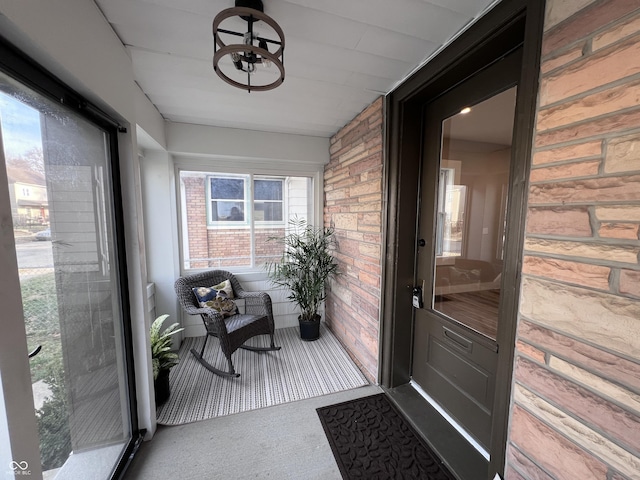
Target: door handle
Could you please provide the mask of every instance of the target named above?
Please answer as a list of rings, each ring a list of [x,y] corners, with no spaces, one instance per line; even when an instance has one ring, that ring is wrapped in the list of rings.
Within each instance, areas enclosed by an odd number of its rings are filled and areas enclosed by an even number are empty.
[[[473,343],[472,341],[457,333],[443,326],[443,331],[445,339],[446,339],[453,343],[457,346],[461,348],[470,353],[472,349]]]
[[[31,358],[35,357],[41,351],[42,347],[41,345],[38,345],[33,351],[28,354],[28,357]]]

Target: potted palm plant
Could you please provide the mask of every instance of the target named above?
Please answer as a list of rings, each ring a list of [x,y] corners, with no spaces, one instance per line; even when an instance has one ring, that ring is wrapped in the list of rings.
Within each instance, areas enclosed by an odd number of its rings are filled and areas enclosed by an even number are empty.
[[[172,340],[171,336],[183,330],[178,323],[174,323],[161,331],[164,321],[170,316],[165,314],[160,316],[155,319],[150,328],[150,340],[154,383],[156,404],[160,404],[167,400],[170,394],[169,379],[169,370],[179,362],[179,358],[178,354],[171,350],[172,344]]]
[[[288,299],[295,303],[300,309],[299,322],[301,339],[308,341],[316,340],[319,336],[320,319],[319,309],[326,296],[325,286],[330,277],[338,274],[338,265],[331,253],[335,244],[334,229],[326,227],[315,227],[308,224],[305,220],[294,218],[289,221],[290,227],[284,238],[284,249],[281,259],[277,262],[267,263],[267,269],[272,283],[278,286],[286,287],[289,291]],[[274,239],[282,241],[282,237]]]

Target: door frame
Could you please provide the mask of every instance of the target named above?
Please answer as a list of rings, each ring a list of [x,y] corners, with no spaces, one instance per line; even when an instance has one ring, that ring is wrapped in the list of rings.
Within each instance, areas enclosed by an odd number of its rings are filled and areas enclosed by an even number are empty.
[[[386,193],[388,205],[386,224],[384,280],[379,376],[382,387],[389,389],[404,385],[410,381],[412,356],[413,324],[412,290],[414,284],[420,166],[422,159],[422,106],[519,46],[523,46],[523,59],[519,77],[510,180],[512,201],[508,214],[511,234],[505,246],[505,260],[503,276],[514,280],[504,284],[502,310],[504,317],[512,319],[498,333],[499,351],[491,442],[489,472],[504,473],[516,332],[516,326],[526,213],[525,209],[535,116],[545,2],[536,0],[503,0],[436,56],[386,97],[386,153],[385,166],[387,173]]]

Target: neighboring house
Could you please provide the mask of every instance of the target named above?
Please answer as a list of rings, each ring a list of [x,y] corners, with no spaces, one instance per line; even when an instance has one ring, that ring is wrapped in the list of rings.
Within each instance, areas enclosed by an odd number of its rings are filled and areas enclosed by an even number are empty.
[[[634,0],[549,0],[546,7],[541,44],[525,44],[525,80],[538,90],[529,107],[535,114],[532,133],[519,140],[519,151],[526,154],[517,184],[522,191],[520,235],[511,245],[518,255],[508,267],[515,283],[507,285],[516,299],[511,345],[501,344],[502,391],[503,433],[492,439],[494,471],[503,470],[507,479],[636,479],[640,470],[640,129],[640,9]],[[170,219],[178,218],[181,203],[175,177],[181,171],[221,168],[230,158],[248,171],[266,161],[252,147],[266,140],[254,132],[165,122],[135,83],[127,54],[91,2],[63,1],[81,19],[82,29],[57,7],[46,11],[47,29],[19,2],[0,1],[2,26],[11,26],[9,38],[42,65],[129,125],[120,140],[126,244],[140,426],[153,434],[156,418],[150,406],[149,353],[145,350],[148,324],[146,285],[156,283],[156,309],[179,318],[172,287],[183,266],[186,251],[185,236]],[[326,309],[329,325],[370,380],[392,388],[405,378],[391,359],[410,351],[411,317],[394,315],[394,302],[409,299],[414,275],[391,275],[403,238],[397,238],[398,211],[392,210],[400,156],[397,138],[384,134],[397,126],[398,113],[393,95],[378,99],[329,140],[269,133],[273,149],[284,164],[269,167],[271,176],[289,170],[324,187],[311,194],[324,211],[313,215],[336,228],[342,277],[332,285]],[[205,218],[198,232],[189,233],[189,240],[206,232],[205,246],[191,255],[197,259],[214,256]],[[199,199],[214,201],[201,181]],[[136,130],[146,143],[138,149]],[[412,255],[415,238],[409,238]]]
[[[12,214],[21,221],[22,226],[41,225],[48,222],[49,216],[47,193],[43,175],[37,172],[22,168],[9,164],[7,168],[10,190],[9,190],[12,209]]]
[[[10,191],[12,206],[18,219],[26,226],[33,225],[40,225],[48,222],[48,204],[46,187],[43,185],[37,185],[18,182],[14,182],[10,184]]]

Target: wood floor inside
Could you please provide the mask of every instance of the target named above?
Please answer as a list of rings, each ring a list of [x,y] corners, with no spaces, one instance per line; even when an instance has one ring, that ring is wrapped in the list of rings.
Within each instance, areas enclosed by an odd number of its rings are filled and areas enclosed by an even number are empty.
[[[434,299],[434,310],[438,311],[462,323],[476,331],[494,340],[496,339],[498,322],[498,311],[500,299],[500,289],[493,289],[491,290],[486,290],[438,295]]]

